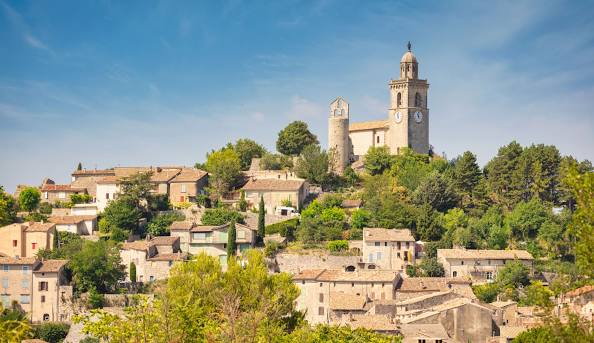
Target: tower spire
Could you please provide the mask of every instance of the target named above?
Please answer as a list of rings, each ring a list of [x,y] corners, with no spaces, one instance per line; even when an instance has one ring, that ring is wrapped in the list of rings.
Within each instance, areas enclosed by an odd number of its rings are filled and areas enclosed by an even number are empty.
[[[407,47],[409,52],[410,50],[411,52],[411,46],[412,46],[410,41],[408,41]]]

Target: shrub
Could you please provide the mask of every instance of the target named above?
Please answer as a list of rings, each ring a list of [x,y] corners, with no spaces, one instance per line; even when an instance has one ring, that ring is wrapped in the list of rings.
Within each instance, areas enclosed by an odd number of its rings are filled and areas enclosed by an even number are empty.
[[[279,233],[282,237],[286,237],[292,239],[299,223],[299,218],[293,218],[288,220],[269,225],[265,227],[265,234],[272,234]]]
[[[40,214],[51,215],[52,211],[52,207],[50,203],[46,202],[42,202],[39,206],[39,212],[42,213]]]
[[[337,252],[344,251],[348,250],[349,246],[348,241],[344,240],[335,240],[327,243],[327,249],[332,252]]]
[[[153,236],[161,236],[169,234],[169,229],[171,225],[174,221],[180,221],[185,219],[185,216],[180,213],[174,212],[172,213],[168,213],[160,215],[156,217],[148,224],[147,228],[147,232]]]
[[[473,291],[477,298],[483,302],[488,303],[495,301],[500,290],[499,286],[495,283],[489,283],[485,284],[472,286]]]
[[[285,207],[293,207],[293,203],[289,199],[285,199],[281,201],[281,205]]]
[[[89,336],[86,337],[80,340],[80,343],[100,343],[100,340],[97,338]]]
[[[274,241],[268,241],[265,243],[265,247],[264,252],[266,257],[271,258],[275,256],[277,252],[281,249],[281,245],[278,242]]]
[[[67,335],[70,327],[68,324],[55,322],[51,322],[47,323],[44,323],[34,328],[34,334],[35,338],[43,340],[49,343],[57,343],[62,341]]]
[[[88,307],[92,309],[103,308],[104,298],[103,294],[98,293],[94,288],[90,290],[88,298]]]
[[[202,216],[201,221],[203,225],[222,225],[230,222],[233,220],[237,223],[244,223],[244,218],[239,212],[225,208],[215,208],[213,209],[207,209]]]

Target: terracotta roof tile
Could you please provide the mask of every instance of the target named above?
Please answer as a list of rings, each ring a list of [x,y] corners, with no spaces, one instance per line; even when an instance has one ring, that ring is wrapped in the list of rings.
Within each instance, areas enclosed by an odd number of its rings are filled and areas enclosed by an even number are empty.
[[[195,228],[195,223],[188,221],[175,221],[177,222],[173,222],[170,227],[170,230],[185,231],[191,230],[194,226]]]
[[[66,260],[46,260],[41,262],[39,266],[35,269],[35,272],[43,272],[47,273],[52,272],[58,272],[70,261]]]
[[[34,222],[25,230],[28,232],[46,232],[50,230],[56,226],[56,224],[54,223],[44,223]]]
[[[126,242],[122,245],[122,250],[135,250],[144,251],[148,250],[151,245],[152,245],[150,241],[142,240],[136,240],[138,241]]]
[[[293,180],[271,179],[251,179],[243,186],[242,190],[265,191],[297,191],[304,185],[305,181],[303,180]]]
[[[297,274],[293,276],[293,280],[315,280],[323,273],[325,269],[304,269],[306,270],[302,270]]]
[[[332,310],[363,310],[366,303],[366,298],[363,296],[339,292],[330,292],[329,297],[329,305]]]
[[[90,169],[88,170],[77,170],[75,171],[70,175],[75,176],[84,176],[82,175],[88,176],[111,175],[115,175],[115,173],[113,169],[106,169],[102,170],[94,169]]]
[[[457,283],[467,284],[471,285],[470,281],[459,278],[433,277],[410,277],[408,278],[403,278],[401,282],[398,287],[398,291],[403,292],[420,292],[425,291],[442,292],[446,291],[450,289],[449,285]]]
[[[568,292],[566,293],[565,294],[566,297],[574,297],[594,291],[594,285],[587,285],[585,286],[584,286]]]
[[[179,237],[167,236],[157,236],[151,239],[151,243],[155,245],[166,245],[170,246],[175,244],[178,240],[179,242]]]
[[[363,233],[363,237],[364,241],[405,241],[414,242],[415,240],[411,233],[411,231],[407,229],[394,229],[372,228],[364,228]]]
[[[197,169],[193,168],[183,168],[181,171],[171,182],[196,182],[208,175],[208,173],[202,170]]]
[[[386,129],[388,126],[388,121],[386,120],[381,120],[377,121],[371,121],[363,122],[351,123],[349,126],[349,131],[360,131],[378,129]]]
[[[52,223],[65,225],[66,224],[77,224],[83,221],[92,220],[96,219],[97,215],[71,215],[67,216],[53,216],[48,218],[48,221]]]
[[[164,254],[157,254],[147,260],[152,261],[180,261],[184,260],[188,258],[188,255],[185,253],[166,253]]]
[[[36,263],[37,259],[34,257],[21,257],[17,258],[13,257],[0,257],[0,265],[32,265]]]
[[[533,260],[533,256],[527,251],[523,250],[481,250],[459,249],[438,249],[437,251],[438,257],[443,257],[447,259],[510,259]]]
[[[69,184],[43,184],[41,188],[42,193],[43,192],[51,192],[55,191],[66,192],[83,192],[87,189],[83,188],[75,187]]]

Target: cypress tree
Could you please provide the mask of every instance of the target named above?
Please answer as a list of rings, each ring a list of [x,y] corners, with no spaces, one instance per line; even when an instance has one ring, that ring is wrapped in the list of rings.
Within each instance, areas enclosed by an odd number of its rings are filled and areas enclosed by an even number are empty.
[[[229,226],[228,232],[227,251],[227,259],[231,258],[231,256],[235,256],[236,248],[236,231],[235,222],[236,221],[232,220]]]
[[[265,212],[263,196],[262,195],[259,203],[258,220],[258,227],[257,236],[258,244],[262,244],[264,242],[265,232]]]
[[[56,229],[53,236],[53,249],[58,249],[60,245],[60,242],[59,233]]]
[[[82,169],[82,164],[83,163],[79,162],[77,168],[78,171],[81,171]]]
[[[130,279],[132,283],[136,283],[136,266],[134,262],[131,262],[130,265]]]

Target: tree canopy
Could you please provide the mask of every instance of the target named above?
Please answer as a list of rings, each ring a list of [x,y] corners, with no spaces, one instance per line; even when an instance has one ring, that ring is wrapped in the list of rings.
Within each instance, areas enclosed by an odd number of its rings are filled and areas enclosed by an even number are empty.
[[[276,144],[277,151],[285,155],[296,156],[300,154],[306,146],[314,144],[319,144],[317,137],[309,131],[308,126],[304,121],[294,121],[279,132]]]
[[[32,187],[28,187],[20,191],[18,201],[21,209],[28,212],[32,212],[38,208],[41,200],[41,194],[38,188]]]

